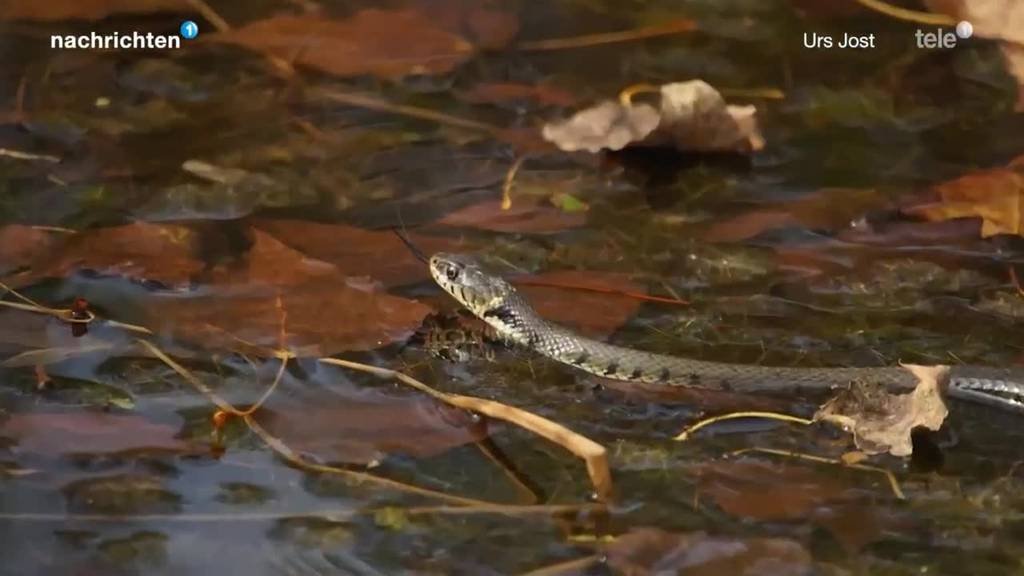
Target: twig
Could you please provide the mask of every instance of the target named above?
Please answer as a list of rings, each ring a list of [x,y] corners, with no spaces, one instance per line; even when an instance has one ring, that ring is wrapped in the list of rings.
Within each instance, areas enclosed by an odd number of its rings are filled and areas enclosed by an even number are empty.
[[[682,19],[666,23],[638,28],[632,30],[586,35],[566,38],[531,41],[518,44],[516,48],[523,51],[541,51],[588,47],[607,44],[625,42],[692,31],[696,29],[697,25],[693,20]]]
[[[405,105],[395,104],[370,96],[348,92],[341,92],[333,90],[318,90],[316,94],[328,100],[332,101],[382,112],[386,112],[461,128],[483,132],[493,135],[499,135],[503,132],[499,127],[485,123],[453,116],[429,109]]]
[[[218,32],[226,32],[231,30],[230,24],[224,19],[211,7],[202,0],[186,0],[186,2],[202,15],[205,19],[211,23]]]
[[[586,291],[607,294],[612,294],[647,301],[680,305],[690,305],[688,301],[682,299],[662,297],[638,293],[615,289],[567,283],[533,279],[529,278],[512,279],[512,283],[521,286],[531,286],[561,288],[573,290]]]
[[[545,418],[518,408],[489,400],[441,392],[401,372],[336,358],[319,358],[320,362],[344,367],[399,381],[451,405],[515,424],[567,449],[585,462],[597,499],[602,502],[610,501],[612,493],[612,482],[605,449],[601,445],[562,426]]]
[[[858,3],[867,8],[897,19],[922,24],[944,26],[955,26],[958,22],[948,15],[916,11],[893,6],[879,0],[856,0]]]
[[[514,180],[527,155],[524,155],[517,158],[506,174],[503,185],[502,190],[501,210],[509,210],[512,206],[511,192]]]
[[[732,456],[737,456],[743,454],[752,452],[776,455],[815,462],[824,463],[873,472],[884,475],[888,481],[892,491],[898,499],[905,500],[906,497],[901,489],[897,480],[892,472],[883,468],[868,465],[853,463],[847,463],[841,460],[796,452],[767,448],[754,447],[737,450],[729,453]]]
[[[759,411],[740,411],[703,419],[681,431],[674,439],[676,441],[686,441],[695,432],[705,427],[718,422],[734,419],[745,418],[759,418],[777,420],[807,425],[813,424],[814,420],[804,418],[782,413]]]
[[[41,155],[4,148],[0,148],[0,156],[4,156],[21,160],[34,160],[43,161],[51,163],[58,163],[62,160],[57,157],[49,155]]]
[[[520,576],[558,576],[570,574],[578,574],[597,563],[601,562],[601,556],[595,555],[586,557],[562,562],[520,574]]]

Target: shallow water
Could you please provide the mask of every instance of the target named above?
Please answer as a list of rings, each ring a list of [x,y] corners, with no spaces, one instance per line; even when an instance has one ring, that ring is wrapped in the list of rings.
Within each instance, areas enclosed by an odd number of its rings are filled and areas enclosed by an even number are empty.
[[[452,71],[393,78],[378,70],[352,78],[322,68],[288,75],[258,52],[199,40],[178,51],[59,51],[48,48],[49,35],[136,30],[173,33],[184,16],[173,11],[87,15],[11,20],[23,7],[0,8],[1,148],[30,155],[0,157],[0,276],[27,297],[58,308],[83,297],[97,316],[152,329],[145,337],[218,396],[240,408],[254,403],[279,379],[251,426],[233,417],[214,430],[215,405],[196,386],[137,342],[141,334],[95,321],[82,336],[54,317],[9,308],[0,314],[0,568],[1,573],[512,574],[553,567],[549,574],[655,573],[1002,574],[1021,570],[1021,416],[956,402],[942,432],[918,439],[913,459],[877,456],[864,463],[893,473],[905,500],[879,472],[740,449],[767,448],[835,459],[853,449],[849,437],[834,429],[742,421],[721,424],[682,444],[671,437],[701,416],[755,408],[809,415],[822,397],[759,398],[645,389],[602,381],[522,351],[503,349],[465,323],[420,327],[426,317],[458,312],[391,229],[402,227],[421,250],[472,252],[510,278],[614,289],[634,296],[523,286],[541,313],[596,337],[647,350],[733,362],[813,366],[918,363],[1020,364],[1022,300],[1007,275],[1023,253],[1016,235],[981,238],[977,219],[923,222],[899,208],[918,205],[934,186],[974,171],[1005,166],[1024,149],[1015,81],[1002,70],[998,45],[977,37],[950,51],[914,48],[914,26],[865,11],[798,13],[794,3],[562,0],[550,3],[431,3],[430,18],[478,45],[512,29],[518,44],[693,18],[695,32],[585,48],[530,51],[504,45],[467,55]],[[642,151],[596,156],[525,147],[521,137],[339,101],[331,94],[358,94],[524,133],[631,85],[703,78],[736,103],[757,105],[768,147],[750,157]],[[391,381],[316,361],[339,357],[406,372],[441,390],[505,402],[556,421],[608,449],[615,499],[607,510],[589,507],[593,490],[583,463],[561,448],[513,426],[474,418]],[[804,49],[803,32],[877,34],[878,49],[853,52]],[[466,96],[473,89],[507,83],[548,86],[559,94],[497,102]],[[235,25],[302,8],[226,2],[213,8]],[[322,18],[348,19],[360,8],[401,9],[397,2],[322,5]],[[509,169],[524,150],[533,150],[516,175],[510,214],[496,208]],[[380,30],[383,52],[423,30]],[[687,304],[638,301],[636,293],[686,300]],[[294,60],[334,32],[312,33]],[[295,355],[279,374],[281,348]],[[213,25],[195,16],[204,39]],[[383,486],[363,474],[399,482]]]

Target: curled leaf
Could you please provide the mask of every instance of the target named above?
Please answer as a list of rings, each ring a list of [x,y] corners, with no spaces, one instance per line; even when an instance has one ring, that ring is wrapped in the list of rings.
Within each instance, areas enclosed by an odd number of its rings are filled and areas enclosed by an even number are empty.
[[[543,129],[543,137],[565,151],[586,150],[594,153],[604,149],[618,150],[631,145],[672,147],[684,151],[715,152],[747,152],[760,150],[764,145],[764,140],[760,133],[754,106],[728,106],[720,93],[701,79],[661,85],[659,110],[647,104],[632,104],[606,101],[577,113],[569,119],[546,124]]]
[[[879,385],[868,382],[855,382],[824,404],[815,415],[815,419],[830,422],[852,433],[857,447],[866,454],[878,454],[887,452],[895,456],[909,456],[913,450],[911,431],[920,426],[934,431],[940,428],[948,413],[944,398],[949,372],[948,366],[931,366],[903,365],[920,380],[915,389],[908,394],[891,394]]]

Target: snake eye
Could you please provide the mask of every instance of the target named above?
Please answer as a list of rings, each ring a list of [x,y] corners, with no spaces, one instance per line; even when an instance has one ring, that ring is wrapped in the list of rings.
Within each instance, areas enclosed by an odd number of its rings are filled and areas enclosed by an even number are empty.
[[[459,270],[454,267],[448,267],[446,271],[446,275],[449,281],[454,281],[458,278],[459,274]]]

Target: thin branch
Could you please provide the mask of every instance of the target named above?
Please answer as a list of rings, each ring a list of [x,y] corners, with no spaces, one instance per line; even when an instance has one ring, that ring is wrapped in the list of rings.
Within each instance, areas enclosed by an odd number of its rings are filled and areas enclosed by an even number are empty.
[[[693,31],[697,26],[693,20],[681,19],[662,24],[643,27],[631,30],[587,35],[565,38],[531,41],[518,44],[516,48],[523,51],[542,51],[589,47],[608,44],[626,42]]]

